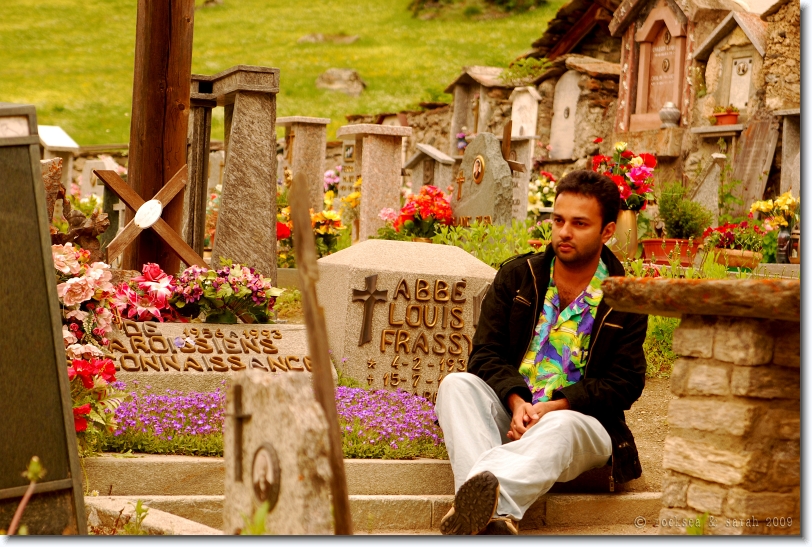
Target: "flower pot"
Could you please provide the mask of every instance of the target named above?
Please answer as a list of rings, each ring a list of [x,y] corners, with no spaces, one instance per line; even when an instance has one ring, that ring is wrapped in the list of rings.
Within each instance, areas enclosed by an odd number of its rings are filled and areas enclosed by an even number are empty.
[[[729,113],[725,112],[723,113],[714,113],[713,115],[716,119],[717,122],[716,125],[734,125],[738,122],[739,113],[735,112]]]
[[[416,242],[427,243],[433,243],[432,239],[430,238],[418,237],[414,237],[413,236],[412,241]]]
[[[702,243],[702,239],[694,239],[689,255],[689,239],[644,239],[642,242],[644,259],[655,264],[666,265],[670,264],[669,257],[674,252],[677,245],[679,245],[680,253],[680,264],[683,266],[690,266],[697,254],[698,248]]]
[[[610,248],[620,261],[634,260],[637,250],[638,241],[637,232],[637,213],[630,210],[620,210],[618,216],[614,238],[614,243],[611,244]]]
[[[753,251],[726,249],[713,249],[715,256],[715,262],[724,265],[729,268],[742,268],[755,269],[761,261],[763,254]]]
[[[790,243],[788,253],[788,259],[791,264],[800,264],[801,260],[800,231],[800,221],[791,231]]]
[[[536,250],[538,250],[543,246],[548,243],[542,240],[536,239],[528,239],[528,244]]]

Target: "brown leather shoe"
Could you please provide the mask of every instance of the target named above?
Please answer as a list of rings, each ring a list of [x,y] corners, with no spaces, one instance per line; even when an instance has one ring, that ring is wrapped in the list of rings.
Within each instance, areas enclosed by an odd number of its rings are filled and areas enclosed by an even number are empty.
[[[443,535],[475,535],[481,533],[489,523],[497,507],[499,496],[499,484],[497,479],[490,471],[485,471],[470,478],[461,486],[455,497],[452,507],[442,520],[440,524],[440,530]]]
[[[484,530],[479,535],[518,535],[518,522],[509,517],[496,516],[492,518],[488,523]]]

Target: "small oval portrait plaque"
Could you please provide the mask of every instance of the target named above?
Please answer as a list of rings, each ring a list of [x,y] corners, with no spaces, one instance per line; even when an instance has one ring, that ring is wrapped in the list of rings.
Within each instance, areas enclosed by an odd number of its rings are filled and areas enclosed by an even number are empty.
[[[478,184],[482,182],[484,176],[485,166],[485,161],[483,156],[479,155],[475,159],[473,163],[472,170],[472,177],[474,182]]]
[[[275,450],[270,443],[263,443],[256,451],[254,455],[252,467],[252,481],[254,497],[258,503],[269,502],[269,510],[272,510],[277,503],[280,489],[280,484],[281,474],[277,455]]]
[[[150,227],[156,223],[161,216],[162,212],[162,205],[160,201],[155,199],[153,199],[144,203],[137,211],[133,220],[135,225],[142,230]]]
[[[670,60],[668,59],[663,59],[662,66],[663,73],[664,72],[668,72],[668,71],[670,67]]]
[[[664,35],[663,40],[666,45],[670,43],[672,36],[669,30],[666,30],[665,34]]]

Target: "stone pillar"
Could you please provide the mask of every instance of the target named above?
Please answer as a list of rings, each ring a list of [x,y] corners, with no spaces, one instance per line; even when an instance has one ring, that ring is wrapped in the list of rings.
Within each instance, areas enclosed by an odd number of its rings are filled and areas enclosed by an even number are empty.
[[[221,201],[212,256],[212,266],[216,267],[221,257],[256,268],[260,273],[276,282],[276,156],[275,143],[276,95],[279,89],[279,69],[239,65],[212,77],[214,94],[217,98],[217,105],[225,107],[226,154]]]
[[[337,137],[355,136],[355,174],[362,176],[361,199],[359,215],[359,241],[363,241],[376,234],[378,229],[384,226],[385,222],[377,217],[382,209],[388,207],[398,211],[400,207],[400,196],[402,181],[402,139],[411,135],[412,131],[411,127],[376,125],[378,124],[357,124],[340,127],[337,133]]]
[[[710,535],[799,535],[800,529],[800,280],[665,280],[614,278],[603,283],[604,298],[615,310],[683,317],[673,337],[673,349],[679,356],[671,377],[671,390],[678,397],[670,403],[668,417],[670,431],[665,441],[663,463],[665,474],[659,526],[661,534],[685,534],[690,521],[708,512],[704,533]]]
[[[533,165],[533,156],[535,141],[541,137],[535,135],[530,135],[526,136],[517,136],[511,138],[511,156],[509,159],[522,163],[525,167],[525,172],[515,171],[511,171],[512,183],[512,218],[523,222],[527,218],[529,183]],[[503,139],[498,137],[500,141]]]
[[[285,162],[294,175],[298,173],[304,174],[308,184],[310,199],[310,207],[316,212],[322,211],[324,207],[324,183],[326,139],[326,129],[331,119],[299,116],[277,118],[277,125],[285,127],[285,137],[286,145]]]
[[[212,109],[217,106],[216,96],[212,92],[213,85],[211,77],[193,74],[191,83],[190,106],[187,147],[187,161],[189,177],[184,199],[183,216],[180,235],[194,251],[203,257],[205,235],[206,205],[208,196],[209,154],[211,135],[211,123]]]

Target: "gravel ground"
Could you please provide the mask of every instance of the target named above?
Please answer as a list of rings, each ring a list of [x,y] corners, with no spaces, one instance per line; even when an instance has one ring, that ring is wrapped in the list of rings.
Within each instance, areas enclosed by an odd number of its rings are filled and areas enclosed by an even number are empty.
[[[643,474],[640,478],[627,484],[625,488],[627,492],[661,491],[663,472],[662,467],[663,447],[664,441],[668,433],[667,416],[669,402],[677,397],[670,392],[670,379],[647,379],[645,388],[641,396],[626,414],[626,420],[634,436],[639,453]]]

